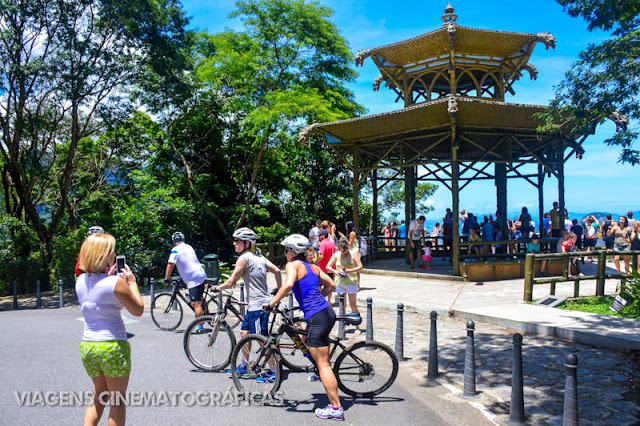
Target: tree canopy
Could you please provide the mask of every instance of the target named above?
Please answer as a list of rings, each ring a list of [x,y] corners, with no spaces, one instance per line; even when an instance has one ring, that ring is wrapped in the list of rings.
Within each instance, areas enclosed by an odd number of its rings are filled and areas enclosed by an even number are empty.
[[[611,32],[611,37],[600,44],[588,46],[566,74],[565,79],[557,88],[556,97],[552,102],[548,111],[543,116],[545,124],[541,129],[554,132],[560,125],[571,125],[573,130],[578,133],[583,133],[610,118],[616,123],[616,134],[605,140],[606,144],[621,148],[619,161],[632,164],[640,164],[640,151],[634,146],[638,136],[638,121],[640,117],[640,105],[638,97],[640,85],[640,3],[634,0],[557,0],[571,16],[584,18],[590,31],[602,30]]]

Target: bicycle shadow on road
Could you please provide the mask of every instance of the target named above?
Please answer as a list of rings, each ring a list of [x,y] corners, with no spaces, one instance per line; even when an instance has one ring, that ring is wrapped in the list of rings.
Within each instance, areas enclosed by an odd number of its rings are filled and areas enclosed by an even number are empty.
[[[330,403],[325,393],[314,393],[311,398],[304,400],[290,400],[285,398],[283,404],[278,407],[284,407],[288,412],[310,413],[314,413],[316,408],[325,406]],[[404,398],[379,396],[372,398],[362,398],[357,399],[350,397],[341,396],[340,398],[344,409],[346,410],[355,405],[362,405],[377,406],[386,403],[401,402],[405,401]],[[309,408],[303,408],[300,406],[309,406]]]

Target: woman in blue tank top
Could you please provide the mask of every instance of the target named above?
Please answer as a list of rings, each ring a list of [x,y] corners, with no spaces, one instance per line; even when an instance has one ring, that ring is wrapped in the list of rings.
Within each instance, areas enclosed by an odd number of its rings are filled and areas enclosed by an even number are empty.
[[[305,254],[311,243],[307,238],[299,234],[292,234],[281,243],[285,248],[285,252],[288,262],[286,268],[286,280],[269,304],[269,308],[273,307],[292,290],[307,321],[307,337],[306,344],[319,369],[319,375],[328,397],[330,403],[327,407],[315,409],[316,417],[327,419],[344,420],[344,411],[339,400],[337,382],[329,361],[329,334],[335,323],[336,317],[334,310],[326,300],[326,296],[335,289],[335,285],[330,277],[320,270],[318,266],[309,264],[305,260]]]

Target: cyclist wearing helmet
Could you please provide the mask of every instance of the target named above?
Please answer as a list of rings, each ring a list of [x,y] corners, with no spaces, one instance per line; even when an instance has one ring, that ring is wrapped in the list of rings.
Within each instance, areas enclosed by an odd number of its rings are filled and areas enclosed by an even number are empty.
[[[184,234],[180,232],[176,232],[172,235],[172,239],[174,246],[169,257],[165,273],[165,282],[170,282],[170,278],[174,268],[177,266],[179,275],[186,285],[189,291],[191,302],[196,318],[204,314],[201,304],[205,286],[204,283],[206,278],[206,274],[193,248],[184,242],[185,238]]]
[[[234,251],[239,256],[232,274],[230,278],[222,284],[216,287],[215,291],[234,287],[237,281],[242,277],[245,285],[245,299],[248,304],[247,313],[242,321],[240,334],[242,338],[250,334],[268,335],[268,323],[269,313],[262,311],[262,306],[271,300],[267,286],[267,271],[274,274],[278,288],[281,287],[281,274],[280,269],[264,257],[251,251],[252,246],[256,243],[257,237],[256,233],[249,228],[244,227],[236,230],[233,234]],[[241,377],[247,374],[245,367],[247,361],[243,360],[241,365],[237,367],[237,372]],[[271,371],[270,375],[258,378],[258,382],[275,380],[275,371]]]
[[[92,226],[88,229],[87,233],[87,237],[94,234],[104,234],[105,232],[103,228],[99,226]],[[75,276],[76,278],[85,272],[80,268],[80,256],[79,254],[75,268]]]
[[[280,243],[285,247],[285,252],[288,262],[286,268],[286,281],[271,301],[263,309],[270,310],[292,290],[307,321],[307,335],[306,344],[319,369],[319,375],[328,397],[330,404],[324,408],[315,409],[316,416],[325,419],[344,420],[344,412],[339,399],[336,379],[329,362],[329,334],[335,323],[336,319],[335,313],[325,298],[328,294],[335,290],[335,285],[332,279],[316,265],[311,265],[305,261],[306,252],[311,244],[307,238],[299,234],[292,234]]]

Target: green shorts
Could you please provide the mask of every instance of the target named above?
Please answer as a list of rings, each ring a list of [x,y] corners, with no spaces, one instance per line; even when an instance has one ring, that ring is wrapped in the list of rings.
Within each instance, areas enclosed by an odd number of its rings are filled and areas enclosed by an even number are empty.
[[[107,377],[116,378],[127,376],[131,370],[131,352],[129,342],[125,340],[115,340],[113,341],[82,341],[80,345],[81,358],[86,371],[91,378],[95,378],[103,374]]]

